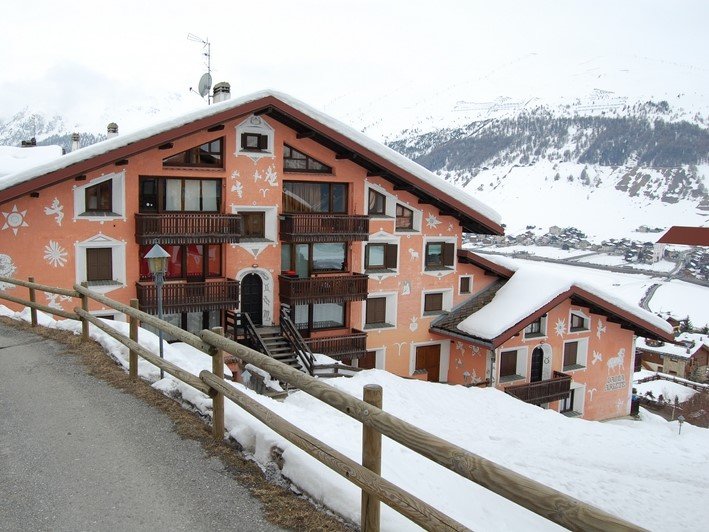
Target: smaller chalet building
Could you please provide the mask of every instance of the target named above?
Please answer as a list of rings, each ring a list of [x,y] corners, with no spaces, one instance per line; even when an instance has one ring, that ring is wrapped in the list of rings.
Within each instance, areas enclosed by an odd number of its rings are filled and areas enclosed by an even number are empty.
[[[638,339],[636,346],[636,356],[641,359],[641,367],[651,370],[701,382],[709,381],[709,335],[692,333],[682,333],[676,336],[673,343],[642,338]]]
[[[629,413],[634,334],[670,341],[668,326],[638,308],[627,307],[591,289],[534,272],[517,271],[462,250],[463,233],[503,235],[500,215],[473,197],[396,152],[302,102],[279,92],[265,91],[230,100],[223,89],[216,104],[133,133],[118,136],[0,178],[0,274],[64,287],[83,282],[123,304],[136,297],[145,312],[156,313],[156,289],[143,256],[157,242],[171,254],[164,289],[165,319],[190,331],[221,325],[237,337],[237,328],[264,352],[294,362],[293,349],[306,343],[311,350],[362,368],[380,368],[404,376],[455,384],[496,386],[526,401],[600,420]],[[66,309],[76,304],[50,294],[38,294],[39,303]],[[90,313],[119,320],[125,318],[92,302]]]
[[[449,374],[449,381],[474,384],[483,382],[527,402],[591,420],[602,420],[629,414],[636,335],[647,335],[654,338],[670,338],[672,329],[664,320],[638,307],[631,306],[583,283],[579,283],[539,266],[508,267],[467,251],[460,251],[458,260],[479,266],[486,274],[486,286],[465,302],[431,324],[431,331],[457,338],[455,350],[456,359]]]

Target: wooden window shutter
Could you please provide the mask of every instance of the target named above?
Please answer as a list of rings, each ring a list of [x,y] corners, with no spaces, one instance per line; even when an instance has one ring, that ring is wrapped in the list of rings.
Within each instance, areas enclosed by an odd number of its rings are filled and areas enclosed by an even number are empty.
[[[384,323],[386,316],[386,298],[382,297],[377,298],[371,298],[366,301],[366,324]]]
[[[241,147],[242,149],[246,149],[247,148],[247,144],[248,134],[246,133],[242,133],[241,136]]]
[[[500,360],[500,376],[508,376],[516,374],[517,356],[517,351],[507,351],[501,353]]]
[[[460,280],[460,293],[470,293],[471,291],[470,283],[471,279],[470,277],[461,277]]]
[[[259,149],[266,150],[268,149],[268,135],[259,135],[258,139],[258,143]]]
[[[452,267],[454,264],[454,256],[455,244],[451,243],[444,243],[442,250],[442,261],[444,266],[448,266]]]
[[[385,249],[385,267],[388,268],[394,269],[397,267],[398,251],[398,244],[386,244]]]
[[[86,253],[87,281],[92,281],[113,280],[112,267],[112,248],[90,248],[85,251]]]

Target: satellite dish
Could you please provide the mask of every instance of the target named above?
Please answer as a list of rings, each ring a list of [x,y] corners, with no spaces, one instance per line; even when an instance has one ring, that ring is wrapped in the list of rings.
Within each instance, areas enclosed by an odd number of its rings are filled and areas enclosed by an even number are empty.
[[[198,86],[198,91],[201,97],[205,97],[209,92],[211,88],[212,82],[212,78],[210,73],[204,73],[200,79]]]

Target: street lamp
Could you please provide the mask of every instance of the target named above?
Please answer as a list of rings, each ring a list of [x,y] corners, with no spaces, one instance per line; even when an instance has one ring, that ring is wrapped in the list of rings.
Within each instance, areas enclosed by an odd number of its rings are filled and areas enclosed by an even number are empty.
[[[170,256],[168,252],[156,243],[144,257],[147,260],[150,273],[153,275],[157,290],[157,297],[158,317],[161,321],[163,317],[162,298],[162,289],[164,282],[164,275],[167,270],[167,261]],[[164,358],[163,353],[163,334],[162,329],[158,328],[159,344],[159,355],[161,359]],[[162,367],[160,370],[160,379],[164,378],[164,373]]]

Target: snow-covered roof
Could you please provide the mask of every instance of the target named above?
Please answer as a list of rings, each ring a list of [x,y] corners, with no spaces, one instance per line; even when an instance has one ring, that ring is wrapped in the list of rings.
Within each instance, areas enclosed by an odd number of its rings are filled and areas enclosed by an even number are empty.
[[[53,145],[48,146],[19,147],[9,146],[0,146],[0,187],[2,187],[2,180],[4,176],[21,172],[27,169],[38,166],[61,157],[63,153],[61,146]]]
[[[636,348],[662,355],[679,358],[690,358],[705,345],[709,349],[709,335],[705,334],[687,333],[686,332],[677,336],[675,340],[679,344],[666,343],[661,346],[652,345],[647,343],[645,338],[639,337],[636,343]]]
[[[570,276],[566,276],[555,270],[550,270],[541,265],[520,265],[504,258],[487,256],[487,258],[499,263],[515,272],[512,276],[495,294],[491,301],[459,323],[457,328],[465,334],[488,341],[497,340],[498,345],[507,338],[499,338],[506,332],[511,336],[519,332],[524,325],[522,322],[550,304],[559,296],[576,297],[583,299],[595,298],[610,310],[622,312],[637,324],[661,331],[670,337],[673,329],[665,320],[637,306],[633,306],[587,282],[577,280]]]
[[[282,102],[326,127],[348,138],[363,148],[385,160],[433,187],[450,198],[465,205],[496,224],[501,224],[501,216],[495,210],[411,160],[349,126],[289,95],[274,90],[264,90],[252,94],[218,103],[202,109],[173,118],[134,132],[118,136],[72,152],[58,159],[0,178],[0,191],[104,154],[197,121],[270,97]]]

